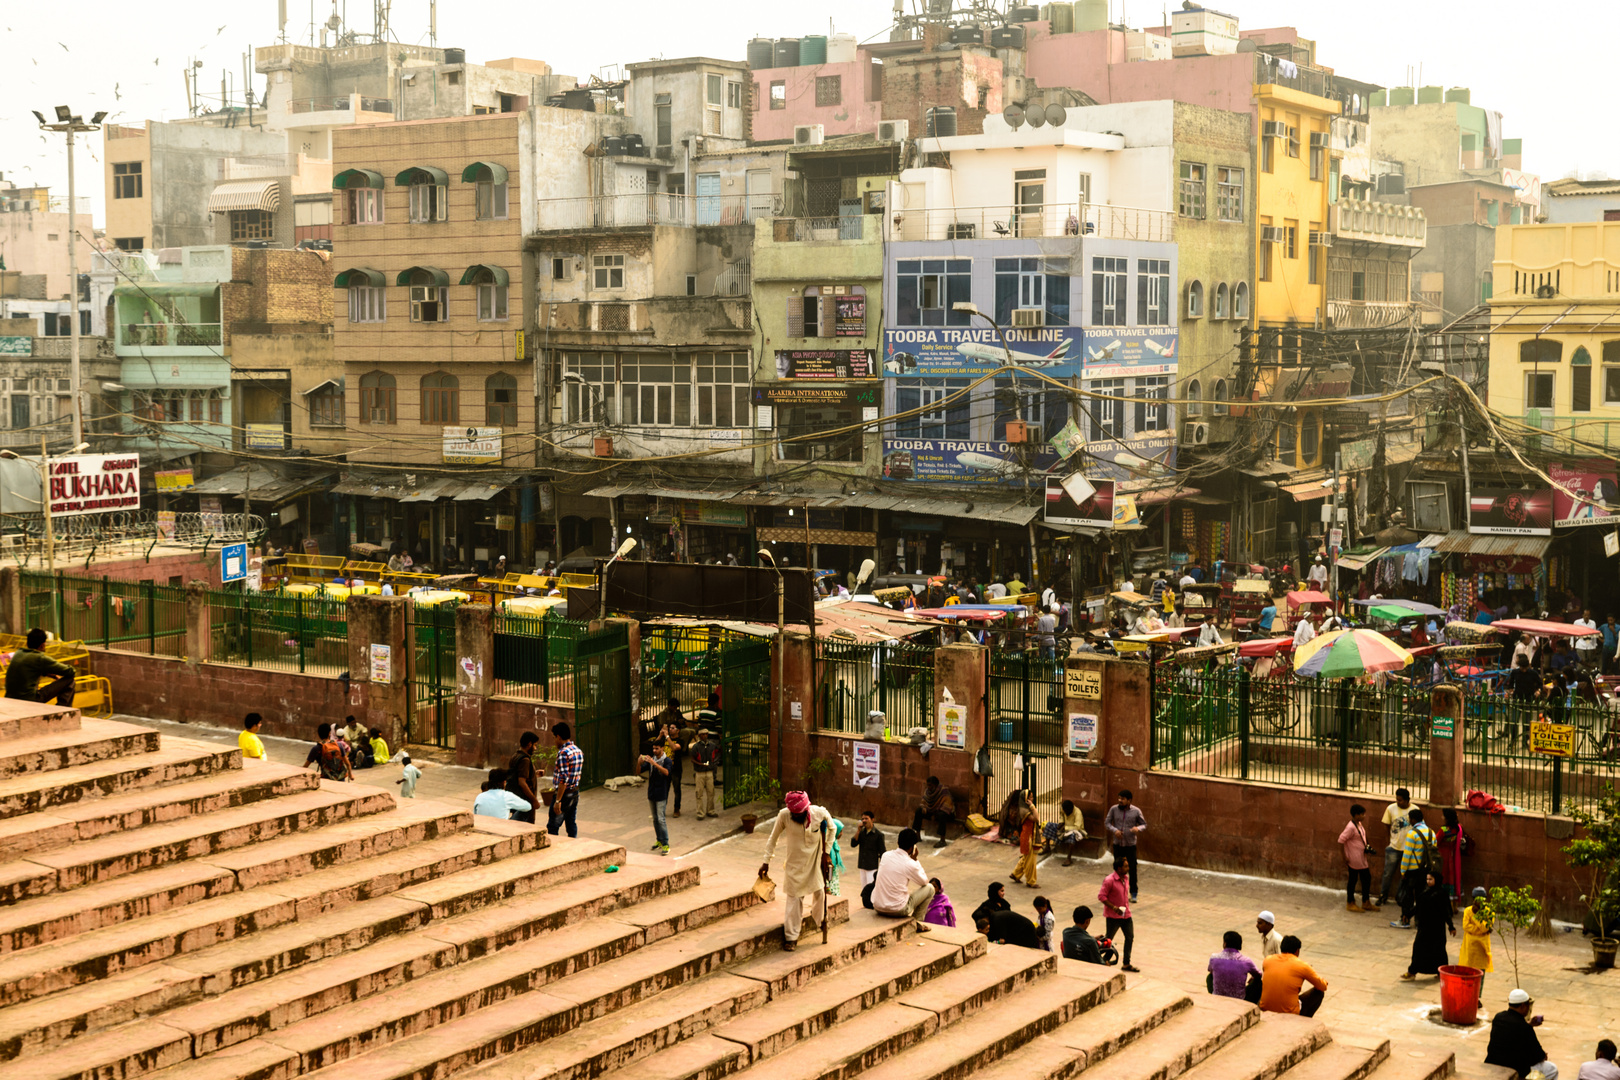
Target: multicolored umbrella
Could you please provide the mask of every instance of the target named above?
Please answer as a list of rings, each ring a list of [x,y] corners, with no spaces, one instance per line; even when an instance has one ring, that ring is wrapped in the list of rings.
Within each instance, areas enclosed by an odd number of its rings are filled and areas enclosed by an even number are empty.
[[[1403,599],[1386,599],[1388,600],[1366,601],[1357,600],[1352,602],[1359,605],[1368,606],[1375,609],[1381,607],[1397,607],[1402,608],[1413,614],[1432,615],[1436,616],[1446,614],[1445,609],[1419,601]]]
[[[1332,678],[1356,677],[1374,672],[1401,670],[1412,663],[1412,654],[1381,634],[1364,628],[1325,633],[1296,650],[1294,668],[1297,673]]]

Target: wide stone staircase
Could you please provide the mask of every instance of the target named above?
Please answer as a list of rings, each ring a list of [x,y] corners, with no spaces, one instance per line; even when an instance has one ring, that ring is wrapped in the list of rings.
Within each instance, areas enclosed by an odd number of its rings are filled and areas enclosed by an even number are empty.
[[[834,901],[830,944],[808,932],[795,953],[781,952],[780,905],[760,906],[747,879],[704,878],[696,866],[589,840],[552,840],[535,827],[479,817],[447,803],[405,800],[363,785],[325,783],[303,769],[241,759],[240,753],[66,710],[0,701],[0,1075],[42,1080],[331,1077],[335,1080],[589,1080],[614,1074],[624,1080],[965,1080],[1030,1080],[1072,1076],[1102,1065],[1109,1080],[1439,1080],[1455,1071],[1450,1055],[1390,1058],[1387,1041],[1336,1041],[1322,1024],[1140,979],[1026,949],[990,945],[970,930],[916,927]]]

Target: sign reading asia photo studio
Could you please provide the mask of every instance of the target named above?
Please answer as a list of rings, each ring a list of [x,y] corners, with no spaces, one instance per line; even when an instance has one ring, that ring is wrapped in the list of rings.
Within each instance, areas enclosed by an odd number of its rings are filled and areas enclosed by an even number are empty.
[[[1005,345],[993,328],[938,328],[899,328],[886,330],[882,375],[889,377],[972,377],[1006,365],[1038,372],[1057,378],[1105,378],[1174,375],[1177,364],[1178,330],[1169,328],[1097,327],[1046,327],[1038,329],[1005,329]]]
[[[1058,454],[1048,446],[1033,448],[1023,444],[941,439],[884,439],[883,444],[883,474],[886,479],[961,483],[1004,484],[1030,474],[1041,474],[1055,468],[1059,462]]]
[[[49,506],[52,517],[66,517],[140,508],[140,463],[138,455],[83,455],[51,459],[49,466]]]
[[[878,377],[871,349],[828,349],[824,350],[777,350],[775,354],[777,378],[781,380],[861,380]]]

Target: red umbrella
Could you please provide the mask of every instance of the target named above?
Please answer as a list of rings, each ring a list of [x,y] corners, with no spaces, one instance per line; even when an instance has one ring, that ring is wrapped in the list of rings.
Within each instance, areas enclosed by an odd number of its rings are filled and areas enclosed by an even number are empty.
[[[1519,631],[1544,636],[1595,636],[1599,634],[1598,629],[1579,626],[1568,623],[1529,619],[1498,619],[1490,625],[1494,628]]]
[[[1300,606],[1308,604],[1331,603],[1331,597],[1319,591],[1313,590],[1288,592],[1287,597],[1290,604],[1294,606]]]
[[[1275,656],[1280,652],[1292,651],[1293,643],[1292,637],[1271,638],[1250,640],[1242,643],[1239,650],[1240,656],[1249,657]]]

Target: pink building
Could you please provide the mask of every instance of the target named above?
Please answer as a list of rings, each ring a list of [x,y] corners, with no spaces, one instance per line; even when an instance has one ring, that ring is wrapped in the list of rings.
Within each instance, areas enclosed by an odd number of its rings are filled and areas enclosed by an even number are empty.
[[[791,140],[798,125],[824,124],[826,137],[874,132],[882,110],[882,65],[868,50],[861,48],[854,61],[754,70],[752,137],[758,141]]]

